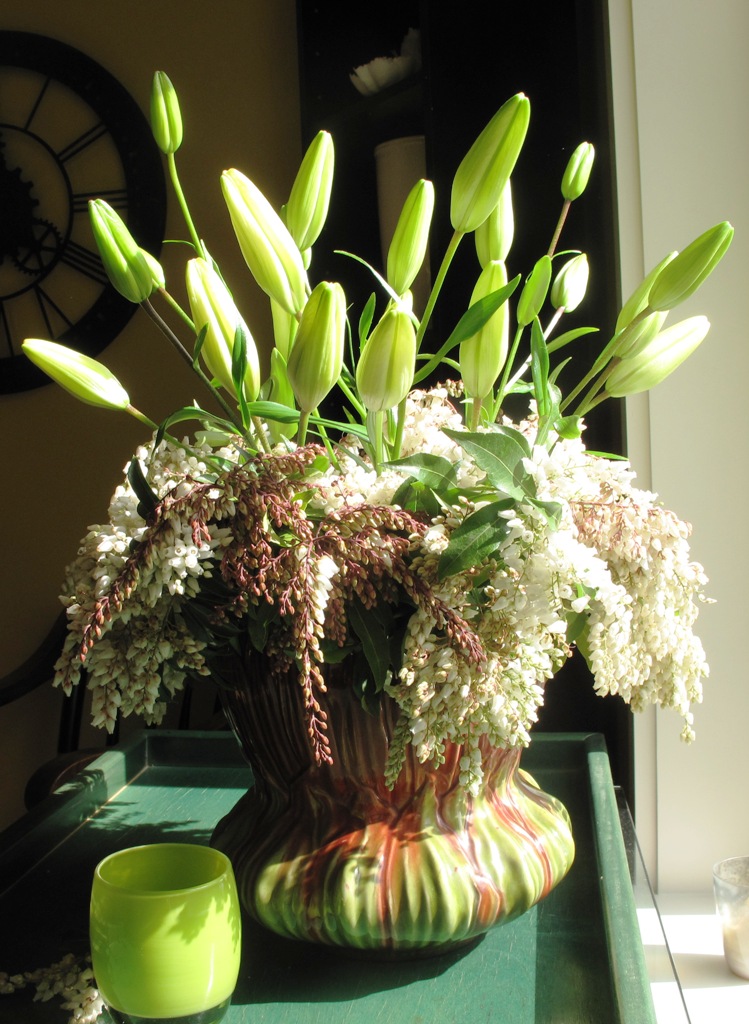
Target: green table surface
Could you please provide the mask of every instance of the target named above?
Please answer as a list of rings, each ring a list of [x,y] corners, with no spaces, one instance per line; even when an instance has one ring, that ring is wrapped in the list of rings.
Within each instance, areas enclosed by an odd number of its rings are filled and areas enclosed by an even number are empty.
[[[540,734],[523,755],[523,764],[543,788],[563,800],[572,818],[577,851],[573,869],[547,899],[511,924],[497,927],[470,947],[429,959],[382,962],[353,958],[338,949],[288,942],[265,931],[248,919],[244,921],[242,969],[226,1024],[531,1024],[618,1024],[652,1024],[655,1019],[616,801],[603,739],[596,734]],[[208,842],[214,825],[251,784],[251,774],[231,733],[144,731],[122,749],[107,752],[74,781],[0,835],[0,971],[17,972],[50,965],[68,953],[86,953],[88,900],[93,869],[102,856],[124,847],[164,840]],[[65,1024],[69,1016],[56,1001],[35,1004],[28,989],[0,997],[1,1024]]]

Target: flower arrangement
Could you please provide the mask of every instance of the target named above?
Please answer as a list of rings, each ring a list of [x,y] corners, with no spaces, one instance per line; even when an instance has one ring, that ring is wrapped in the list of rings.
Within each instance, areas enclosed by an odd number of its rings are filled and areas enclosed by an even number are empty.
[[[511,178],[529,124],[530,102],[520,93],[503,104],[456,169],[449,201],[453,232],[422,316],[415,315],[409,290],[425,258],[436,196],[429,180],[416,182],[403,207],[382,274],[371,268],[375,292],[354,321],[340,283],[311,280],[311,253],[329,210],[334,164],[333,140],[320,131],[304,156],[286,207],[277,212],[245,174],[229,169],[220,178],[228,212],[249,271],[272,303],[274,343],[265,380],[254,340],[190,215],[176,170],[183,126],[177,96],[166,74],[155,74],[151,119],[188,226],[191,250],[186,270],[187,310],[167,290],[162,269],[102,199],[91,202],[92,227],[107,273],[123,295],[142,306],[211,394],[207,409],[194,402],[156,424],[132,405],[124,387],[101,363],[53,343],[28,339],[23,350],[47,373],[83,401],[132,414],[153,432],[127,465],[104,524],[90,527],[64,584],[69,630],[55,680],[68,693],[87,669],[95,723],[111,730],[118,713],[160,721],[167,699],[191,680],[219,674],[220,655],[250,647],[264,653],[274,674],[296,673],[303,696],[310,742],[319,764],[331,759],[325,712],[325,667],[349,657],[355,694],[368,709],[390,699],[401,708],[385,774],[392,785],[411,744],[422,761],[440,762],[447,741],[464,744],[460,781],[474,793],[482,782],[480,738],[501,747],[526,745],[548,681],[577,646],[590,664],[598,694],[618,693],[637,711],[654,702],[681,714],[685,739],[693,737],[691,705],[700,701],[708,664],[693,628],[707,578],[690,556],[688,526],[639,487],[627,461],[585,450],[584,416],[602,401],[649,389],[669,375],[704,339],[710,324],[699,315],[665,327],[668,313],[697,289],[727,251],[734,229],[725,221],[660,262],[627,301],[593,365],[564,396],[557,379],[577,339],[593,329],[558,330],[585,295],[589,271],[585,253],[557,248],[570,206],[584,193],[594,161],[593,146],[584,142],[572,153],[561,182],[561,214],[550,244],[525,277],[507,275],[513,236]],[[436,352],[425,352],[426,331],[456,250],[471,235],[477,253],[476,284],[464,315]],[[342,412],[336,421],[321,414],[322,402],[337,388]],[[522,419],[511,419],[504,410],[509,395],[528,399]],[[192,437],[179,436],[180,426],[196,423]],[[158,295],[167,305],[163,317],[151,302]]]

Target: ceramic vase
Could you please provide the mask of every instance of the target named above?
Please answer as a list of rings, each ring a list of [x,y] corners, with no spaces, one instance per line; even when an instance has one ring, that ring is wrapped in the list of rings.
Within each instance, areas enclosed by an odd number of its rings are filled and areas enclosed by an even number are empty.
[[[272,679],[263,656],[253,654],[234,665],[225,695],[225,711],[253,771],[255,784],[218,825],[211,841],[231,858],[244,910],[264,926],[287,938],[344,947],[369,954],[428,955],[467,943],[496,925],[513,920],[547,895],[569,870],[575,853],[569,817],[560,801],[542,792],[519,766],[521,751],[484,748],[485,782],[478,796],[467,795],[458,783],[463,747],[448,743],[443,765],[420,764],[411,749],[394,789],[387,788],[383,776],[389,742],[397,717],[397,705],[384,697],[377,715],[364,710],[354,695],[344,664],[329,671],[327,692],[319,696],[327,717],[333,764],[316,765],[310,751],[300,685],[296,677]]]

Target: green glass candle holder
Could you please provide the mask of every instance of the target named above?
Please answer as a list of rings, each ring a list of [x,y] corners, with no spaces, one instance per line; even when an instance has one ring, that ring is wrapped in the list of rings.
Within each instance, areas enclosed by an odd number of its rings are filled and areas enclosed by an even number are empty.
[[[197,844],[163,843],[125,849],[102,860],[96,868],[91,892],[90,931],[93,970],[102,997],[116,1024],[136,1024],[153,1021],[176,1024],[216,1024],[227,1011],[238,978],[241,949],[241,918],[234,875],[229,859],[218,850]]]

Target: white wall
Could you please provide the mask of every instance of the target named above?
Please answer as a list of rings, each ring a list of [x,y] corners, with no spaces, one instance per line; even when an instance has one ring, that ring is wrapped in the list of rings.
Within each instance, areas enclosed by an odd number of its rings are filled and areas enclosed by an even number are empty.
[[[665,712],[638,721],[636,734],[637,824],[659,891],[694,891],[711,887],[711,864],[720,857],[749,852],[749,806],[743,785],[749,774],[749,693],[744,648],[746,634],[744,582],[749,574],[749,543],[743,517],[749,498],[746,439],[749,434],[749,347],[743,321],[749,264],[749,112],[749,3],[739,0],[610,0],[624,294],[670,249],[681,248],[704,229],[726,218],[736,226],[736,237],[727,258],[700,292],[679,309],[675,318],[705,312],[713,324],[707,340],[689,362],[648,397],[628,407],[630,451],[643,483],[659,493],[664,503],[694,525],[692,552],[706,567],[716,603],[703,609],[698,625],[712,667],[703,705],[696,712],[697,743],[687,747],[678,740],[678,722]]]

